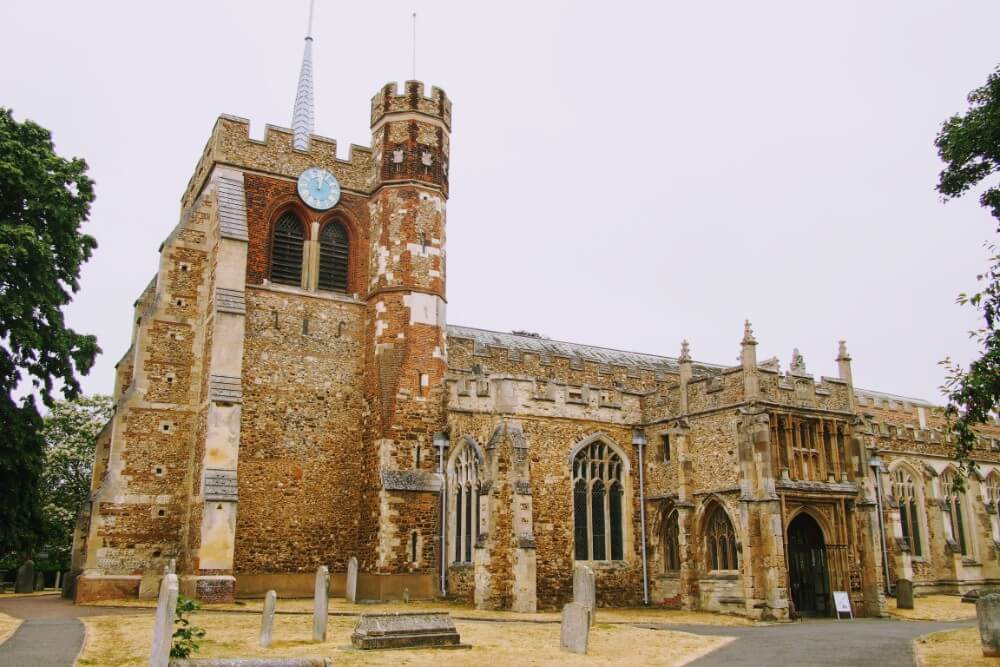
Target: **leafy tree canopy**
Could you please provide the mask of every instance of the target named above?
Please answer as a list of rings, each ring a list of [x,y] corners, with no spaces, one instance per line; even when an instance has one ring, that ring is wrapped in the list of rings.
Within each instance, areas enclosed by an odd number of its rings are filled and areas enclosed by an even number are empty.
[[[944,390],[948,400],[947,413],[952,421],[951,428],[956,437],[955,456],[969,473],[977,466],[970,456],[976,441],[974,425],[986,423],[996,411],[1000,401],[1000,273],[1000,254],[995,243],[988,242],[989,259],[987,269],[977,276],[978,290],[970,294],[959,294],[958,303],[975,308],[982,317],[983,327],[969,333],[980,344],[981,356],[965,368],[947,359],[942,362],[947,372]],[[945,201],[962,196],[977,187],[983,187],[978,201],[993,215],[1000,234],[1000,183],[994,176],[1000,173],[1000,66],[988,76],[985,85],[972,91],[967,98],[969,109],[965,114],[955,115],[945,121],[935,141],[939,155],[946,165],[940,174],[937,189]]]
[[[81,390],[76,375],[89,371],[99,350],[95,337],[77,333],[65,325],[62,309],[79,288],[78,280],[81,267],[97,245],[93,238],[80,232],[80,225],[87,219],[94,196],[93,182],[86,176],[87,164],[81,159],[65,159],[56,155],[49,131],[30,121],[18,123],[9,109],[0,107],[0,434],[0,488],[5,491],[0,507],[0,552],[29,551],[42,532],[39,491],[43,457],[42,423],[35,400],[36,393],[46,405],[53,405],[57,386],[66,399],[75,398]],[[34,392],[20,399],[14,396],[22,382],[28,384]]]

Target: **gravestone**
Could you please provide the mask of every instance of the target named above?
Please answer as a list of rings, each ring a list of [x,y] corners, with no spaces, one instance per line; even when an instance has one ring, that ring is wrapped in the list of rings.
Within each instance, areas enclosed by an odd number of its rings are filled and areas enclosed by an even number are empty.
[[[349,560],[346,578],[345,597],[347,602],[352,603],[356,603],[357,592],[358,570],[358,562],[356,558],[352,556]]]
[[[574,602],[582,605],[588,610],[590,618],[589,621],[591,626],[593,624],[596,611],[596,593],[595,576],[593,570],[587,565],[579,564],[574,567],[573,578],[573,588]]]
[[[313,628],[313,641],[326,641],[328,614],[328,583],[329,579],[328,568],[325,566],[320,566],[316,573],[314,593]]]
[[[462,645],[454,623],[447,612],[431,612],[427,613],[384,613],[362,614],[359,619],[351,636],[352,646],[361,649],[382,649],[436,647],[466,648],[470,645]]]
[[[961,602],[975,604],[980,596],[980,591],[977,589],[971,589],[962,595]]]
[[[976,602],[976,610],[983,655],[985,657],[1000,657],[1000,593],[982,594]]]
[[[15,583],[15,593],[30,593],[34,591],[35,579],[34,565],[32,560],[27,560],[18,568]]]
[[[43,572],[36,572],[35,585],[34,587],[36,591],[40,591],[44,590],[44,582],[45,576]]]
[[[259,640],[260,647],[267,648],[271,645],[276,602],[276,592],[270,589],[265,596]]]
[[[897,609],[914,609],[913,586],[913,581],[906,579],[898,579],[896,582],[896,603]]]
[[[178,580],[176,574],[168,574],[163,577],[154,623],[152,644],[149,663],[150,667],[168,667],[174,627],[174,619],[176,610],[178,594]]]
[[[585,605],[578,603],[568,603],[563,607],[560,634],[560,648],[564,650],[580,654],[586,654],[587,650],[592,613]]]
[[[144,572],[140,580],[138,595],[138,599],[154,599],[158,598],[160,588],[163,576],[168,573],[165,568],[162,574],[151,571]]]
[[[56,589],[60,589],[61,591],[62,572],[61,570],[56,572],[56,575],[54,587]]]
[[[68,571],[63,579],[62,586],[62,597],[68,599],[74,599],[75,597],[76,582],[78,574],[73,571]]]

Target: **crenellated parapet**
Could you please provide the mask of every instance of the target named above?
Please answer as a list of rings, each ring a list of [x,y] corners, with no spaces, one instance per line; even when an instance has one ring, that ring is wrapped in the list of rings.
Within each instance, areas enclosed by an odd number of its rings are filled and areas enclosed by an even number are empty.
[[[186,211],[204,187],[214,165],[223,164],[238,168],[294,179],[308,167],[326,168],[334,174],[344,189],[365,193],[371,191],[373,154],[370,148],[351,144],[348,160],[342,160],[337,157],[337,144],[335,140],[317,135],[310,135],[309,150],[300,150],[293,147],[294,134],[291,129],[270,125],[265,126],[264,138],[260,140],[250,138],[250,120],[223,114],[217,120],[193,175],[182,198],[182,210]]]
[[[415,113],[439,120],[450,131],[452,115],[452,104],[443,90],[437,87],[432,87],[430,97],[424,96],[424,83],[412,80],[405,82],[402,92],[396,82],[391,82],[384,85],[371,101],[371,126],[375,127],[387,114],[400,113]]]

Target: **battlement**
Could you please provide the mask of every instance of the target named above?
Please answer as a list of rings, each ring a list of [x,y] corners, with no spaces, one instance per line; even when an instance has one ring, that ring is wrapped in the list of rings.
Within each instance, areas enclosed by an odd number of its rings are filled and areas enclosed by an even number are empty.
[[[187,209],[196,199],[215,164],[224,164],[240,168],[294,178],[308,167],[317,166],[329,169],[337,178],[344,189],[365,192],[370,190],[372,179],[373,152],[370,148],[351,144],[348,160],[337,159],[337,141],[316,134],[310,135],[310,147],[308,151],[293,148],[293,134],[292,129],[266,124],[263,141],[250,138],[250,121],[244,118],[222,114],[216,121],[206,146],[182,198],[182,211]]]
[[[430,97],[424,96],[424,83],[417,81],[405,81],[404,86],[404,92],[400,92],[398,83],[394,82],[387,83],[372,99],[371,106],[371,126],[374,127],[386,114],[411,112],[426,115],[441,120],[447,129],[451,130],[452,104],[443,90],[437,87],[432,87]]]

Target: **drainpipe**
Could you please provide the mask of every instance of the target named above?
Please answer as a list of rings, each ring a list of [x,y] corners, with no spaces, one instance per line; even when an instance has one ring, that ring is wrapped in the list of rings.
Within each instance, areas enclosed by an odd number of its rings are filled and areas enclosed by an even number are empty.
[[[433,437],[434,445],[438,448],[439,456],[438,472],[441,476],[442,485],[439,492],[440,502],[440,537],[439,542],[440,564],[440,588],[442,597],[447,595],[447,583],[446,579],[447,567],[446,538],[447,532],[446,528],[447,486],[444,468],[444,451],[448,444],[448,436],[443,432],[436,432]]]
[[[633,444],[638,447],[640,487],[640,513],[641,535],[641,548],[643,575],[643,604],[648,607],[649,601],[648,576],[647,550],[646,547],[646,526],[644,492],[644,447],[647,443],[644,433],[641,429],[633,429]]]

